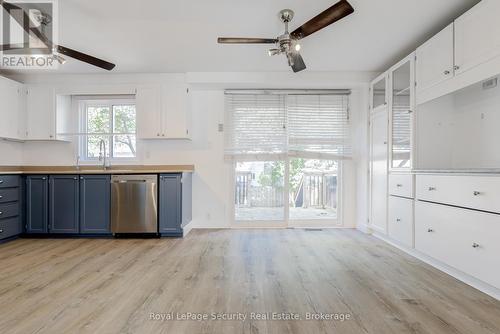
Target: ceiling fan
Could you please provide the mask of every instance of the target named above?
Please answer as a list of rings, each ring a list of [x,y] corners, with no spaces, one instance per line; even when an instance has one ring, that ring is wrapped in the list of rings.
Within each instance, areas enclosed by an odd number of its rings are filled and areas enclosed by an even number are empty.
[[[299,43],[300,40],[332,24],[353,13],[354,9],[347,0],[342,0],[337,3],[304,24],[289,34],[288,27],[294,16],[294,12],[289,9],[282,10],[279,14],[280,19],[285,25],[285,32],[276,38],[218,38],[218,43],[223,44],[275,44],[276,48],[269,49],[269,55],[272,56],[280,54],[285,54],[289,65],[295,73],[307,69],[300,52],[301,47]]]
[[[53,59],[62,64],[65,63],[65,59],[61,55],[67,56],[89,64],[109,71],[115,67],[115,64],[106,61],[78,51],[59,45],[54,44],[44,33],[44,27],[51,22],[52,18],[48,14],[40,12],[35,15],[33,13],[27,14],[26,11],[19,7],[10,3],[0,0],[0,4],[23,29],[28,35],[33,35],[44,44],[44,47],[51,51]],[[30,47],[26,45],[22,47],[12,47],[9,45],[0,45],[0,50],[26,49]],[[18,13],[22,13],[22,17],[14,14],[14,12]],[[26,24],[29,22],[37,24]],[[41,29],[38,28],[39,25]]]

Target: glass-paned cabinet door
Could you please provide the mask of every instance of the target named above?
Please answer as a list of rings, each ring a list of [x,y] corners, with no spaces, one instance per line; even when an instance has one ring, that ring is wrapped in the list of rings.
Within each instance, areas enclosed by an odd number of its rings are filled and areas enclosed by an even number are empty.
[[[387,79],[385,74],[384,74],[373,81],[372,84],[371,89],[372,109],[375,109],[381,106],[386,105],[387,105]]]
[[[391,105],[391,167],[396,169],[401,168],[412,168],[412,141],[414,90],[415,86],[414,81],[414,55],[404,60],[393,69],[390,74],[392,90]]]

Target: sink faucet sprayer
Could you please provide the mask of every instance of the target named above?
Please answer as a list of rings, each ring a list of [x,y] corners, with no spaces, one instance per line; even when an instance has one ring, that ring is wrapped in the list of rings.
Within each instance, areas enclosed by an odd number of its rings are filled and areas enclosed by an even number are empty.
[[[99,143],[99,161],[103,161],[103,169],[105,169],[107,168],[106,151],[106,142],[103,140],[105,139],[101,139]]]

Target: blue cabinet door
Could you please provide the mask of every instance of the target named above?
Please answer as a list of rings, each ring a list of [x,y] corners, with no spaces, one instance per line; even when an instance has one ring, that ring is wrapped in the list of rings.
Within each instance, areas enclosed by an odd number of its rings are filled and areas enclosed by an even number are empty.
[[[69,233],[70,234],[79,233],[79,177],[75,175],[55,175],[50,176],[49,185],[49,192],[50,196],[49,201],[49,233],[65,234]]]
[[[159,201],[159,233],[172,236],[182,236],[182,230],[181,226],[182,222],[182,174],[160,174]]]
[[[48,233],[48,175],[35,175],[33,176],[27,176],[26,181],[26,197],[25,201],[26,207],[26,212],[25,216],[26,222],[26,233]]]
[[[80,177],[80,233],[85,234],[106,234],[110,233],[110,175],[84,175]]]

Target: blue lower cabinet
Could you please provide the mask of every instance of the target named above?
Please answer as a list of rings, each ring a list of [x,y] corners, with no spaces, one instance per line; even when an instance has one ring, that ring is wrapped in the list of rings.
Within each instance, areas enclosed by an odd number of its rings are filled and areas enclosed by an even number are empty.
[[[76,175],[52,175],[49,180],[49,233],[60,234],[74,234],[79,233],[79,177]]]
[[[80,234],[107,234],[111,233],[110,228],[110,207],[111,203],[110,188],[110,183],[111,179],[109,175],[82,175],[80,178]]]
[[[26,211],[25,215],[26,225],[26,233],[33,234],[41,234],[48,233],[48,175],[35,175],[26,177],[26,196],[25,201]]]
[[[159,195],[159,233],[164,236],[183,236],[183,226],[184,226],[191,221],[191,173],[177,173],[175,174],[164,174],[160,175]]]
[[[0,240],[8,239],[16,236],[22,233],[22,211],[20,194],[21,180],[20,175],[0,175]]]

